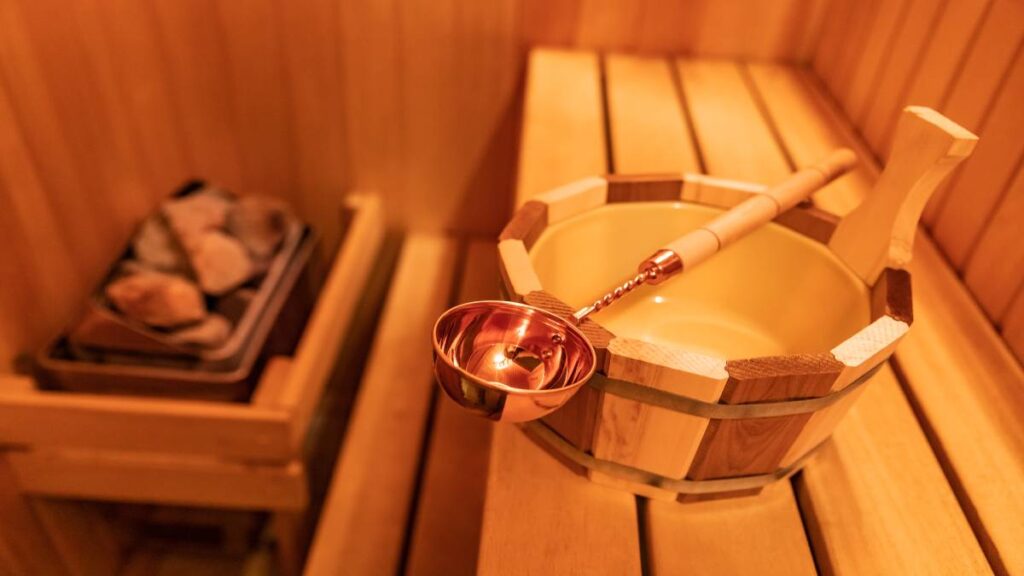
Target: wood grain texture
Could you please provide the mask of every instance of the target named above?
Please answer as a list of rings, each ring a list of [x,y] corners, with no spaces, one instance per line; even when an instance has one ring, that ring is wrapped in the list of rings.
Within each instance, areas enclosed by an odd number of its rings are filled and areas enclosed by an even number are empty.
[[[505,239],[498,243],[499,268],[506,293],[513,299],[517,301],[524,301],[529,294],[543,289],[529,259],[529,255],[522,240]]]
[[[889,118],[877,121],[884,126],[880,137],[881,147],[873,148],[880,158],[887,157],[892,135],[902,108],[907,105],[921,105],[941,110],[944,99],[960,69],[960,64],[974,41],[976,31],[992,0],[964,0],[955,2],[946,2],[941,9],[941,14],[931,30],[927,46],[911,73],[911,79],[896,107],[890,111]],[[838,92],[832,87],[833,94]]]
[[[771,184],[781,180],[789,174],[790,166],[775,141],[770,128],[759,111],[757,104],[747,87],[739,65],[731,61],[701,60],[679,60],[678,65],[683,90],[706,172],[711,175]],[[744,134],[743,139],[737,140],[733,134]]]
[[[787,150],[797,165],[805,165],[816,160],[823,150],[837,148],[845,145],[842,139],[820,123],[821,105],[808,91],[802,78],[790,67],[775,64],[751,63],[748,68],[752,83],[769,116],[777,123],[780,142]],[[849,173],[833,182],[812,196],[813,201],[820,207],[827,205],[827,210],[841,216],[852,210],[862,199],[862,190],[871,188],[869,174],[861,159],[857,166]]]
[[[813,45],[825,0],[745,1],[724,7],[709,0],[647,0],[626,5],[602,2],[514,0],[367,4],[324,0],[301,2],[261,0],[241,8],[230,2],[166,1],[144,4],[120,0],[103,3],[16,0],[5,5],[0,18],[0,122],[4,142],[0,177],[15,194],[18,211],[3,215],[23,236],[2,248],[43,297],[22,313],[7,313],[0,358],[6,370],[16,354],[35,350],[63,325],[118,252],[140,216],[185,179],[201,177],[244,193],[261,191],[287,198],[305,220],[317,227],[329,252],[339,233],[335,216],[347,189],[377,189],[383,194],[389,225],[425,231],[458,230],[488,235],[499,231],[513,197],[522,72],[529,47],[539,44],[587,45],[798,59]],[[596,87],[568,105],[602,114]],[[19,296],[10,288],[0,295],[0,309],[16,309]],[[601,145],[600,126],[580,143]],[[608,170],[601,160],[588,174]]]
[[[1024,110],[1019,104],[1024,91],[1024,51],[1018,56],[979,132],[980,140],[975,157],[966,163],[958,175],[932,229],[935,237],[955,267],[961,269],[1010,182],[1024,153],[1024,141],[1019,136],[1024,127]]]
[[[1001,518],[1010,501],[1005,493],[993,494],[982,487],[984,479],[965,470],[962,476],[978,480],[969,488],[957,488],[958,500],[941,472],[940,460],[948,471],[951,462],[976,455],[981,458],[1020,449],[1002,446],[1004,433],[991,436],[955,457],[940,450],[939,459],[933,454],[891,370],[883,369],[849,412],[833,439],[833,446],[806,465],[800,489],[802,509],[808,510],[816,553],[834,571],[867,572],[897,570],[988,572],[973,534],[984,534],[983,525],[993,516]],[[915,244],[917,262],[911,266],[914,280],[916,327],[895,352],[916,405],[921,399],[921,390],[946,398],[946,386],[954,386],[968,398],[1009,392],[1014,386],[1006,382],[1009,358],[993,330],[976,313],[967,313],[955,302],[971,299],[962,286],[952,281],[937,290],[922,269],[934,267],[942,271],[938,257],[922,267],[920,253],[936,250],[927,236],[921,236]],[[994,407],[985,400],[961,401],[954,402],[956,414],[945,419],[927,418],[926,432],[958,435],[970,427],[991,425],[987,415],[978,406]],[[818,120],[822,130],[829,130],[860,152],[865,146],[854,137],[852,128],[825,105]],[[908,354],[940,354],[946,361],[932,373],[908,370],[901,358]],[[929,329],[924,319],[931,314],[948,314],[964,322],[970,329],[958,330]],[[879,167],[868,159],[865,164],[875,178]],[[963,370],[978,371],[970,376],[956,376]],[[926,337],[933,340],[925,345],[914,341]],[[957,501],[970,503],[963,513]],[[805,88],[813,93],[814,83],[808,83]],[[861,513],[866,508],[876,511],[870,515]],[[1002,498],[997,505],[988,499]],[[810,142],[814,133],[804,135]],[[927,293],[936,294],[929,302]]]
[[[798,509],[789,482],[780,482],[765,488],[757,497],[681,505],[674,502],[647,501],[646,508],[647,555],[651,572],[655,574],[671,574],[683,568],[696,574],[741,574],[748,573],[790,575],[816,573]]]
[[[675,84],[671,62],[665,59],[610,55],[605,60],[605,72],[610,139],[616,172],[623,174],[642,172],[700,172],[700,166]]]
[[[796,484],[800,503],[817,558],[832,573],[909,573],[984,574],[991,571],[950,487],[890,369],[886,366],[835,430],[832,442],[805,467]]]
[[[562,185],[574,179],[603,173],[608,170],[604,144],[604,122],[599,65],[596,55],[592,53],[544,50],[531,51],[527,74],[516,196],[517,206],[537,195]],[[556,140],[560,145],[552,147]]]
[[[1013,303],[1008,310],[1003,322],[1002,334],[1010,348],[1020,363],[1024,365],[1024,296],[1021,296],[1024,292],[1020,292],[1017,296]]]
[[[697,480],[767,473],[775,470],[812,415],[801,415],[733,420],[711,420],[686,477]],[[728,376],[719,402],[727,404],[744,404],[817,397],[827,393],[843,368],[842,364],[828,355],[795,355],[790,356],[727,361],[726,366]]]
[[[884,137],[888,134],[889,124],[903,106],[909,104],[902,97],[913,77],[919,62],[942,13],[943,3],[930,0],[910,0],[905,16],[897,29],[892,43],[880,67],[872,94],[857,121],[863,136],[875,152],[882,149]]]
[[[384,220],[380,200],[375,196],[351,196],[345,202],[352,215],[343,242],[328,274],[297,346],[287,380],[277,400],[277,406],[290,412],[292,441],[297,453],[305,442],[310,421],[326,385],[363,290],[368,280],[384,237]]]
[[[608,203],[624,202],[678,201],[682,199],[683,179],[679,175],[667,174],[651,174],[630,176],[610,175],[605,177],[608,182]]]
[[[942,112],[970,130],[979,131],[1000,92],[1000,87],[1004,82],[1024,36],[1024,8],[1017,2],[1002,0],[994,0],[976,33],[976,37],[966,55],[942,105]],[[929,227],[933,226],[953,186],[941,187],[927,208],[923,217]],[[961,191],[957,194],[970,193]]]
[[[160,454],[106,452],[87,450],[38,449],[27,452],[15,452],[8,455],[21,490],[28,494],[61,498],[238,509],[297,511],[304,509],[308,498],[305,472],[301,463],[296,461],[284,466],[247,464],[202,458],[177,457]]]
[[[439,394],[435,403],[431,436],[425,452],[426,463],[419,492],[406,572],[412,575],[453,574],[474,574],[477,565],[478,546],[470,544],[480,542],[488,463],[494,423],[458,408],[456,404]],[[499,281],[496,247],[492,242],[472,241],[468,247],[457,299],[461,302],[499,298]]]
[[[41,519],[37,515],[32,504],[32,498],[21,492],[16,478],[5,453],[0,455],[0,521],[0,574],[15,576],[23,574],[52,574],[56,576],[73,575],[72,568],[63,563],[54,543]]]
[[[576,474],[533,442],[516,426],[501,425],[494,428],[477,573],[484,575],[574,574],[640,574],[640,548],[635,499],[632,494],[598,485]]]
[[[548,222],[547,203],[532,200],[525,203],[517,209],[512,218],[505,226],[498,238],[499,242],[506,240],[521,240],[528,251],[546,227]]]
[[[930,108],[910,106],[904,110],[894,136],[894,144],[885,169],[880,175],[869,195],[850,213],[841,220],[829,242],[829,248],[869,285],[874,285],[880,273],[887,267],[904,268],[910,260],[920,215],[932,193],[959,163],[971,155],[978,141],[978,137]]]
[[[708,423],[707,419],[674,412],[613,395],[604,395],[593,450],[594,457],[642,469],[671,478],[682,478],[689,468]],[[708,402],[717,402],[728,377],[723,360],[616,336],[608,346],[608,359],[604,372],[609,378],[626,381]]]
[[[570,182],[539,194],[534,197],[536,201],[543,202],[547,207],[547,224],[552,225],[603,205],[607,202],[608,183],[603,177],[594,176]]]
[[[0,440],[5,444],[57,447],[162,452],[287,461],[293,456],[293,450],[288,441],[289,418],[286,412],[211,402],[114,397],[37,391],[0,391]],[[147,434],[133,434],[132,430],[146,430]]]
[[[1015,574],[1024,565],[1024,553],[1017,544],[1024,535],[1019,519],[1024,512],[1024,495],[1014,487],[1024,483],[1024,429],[1019,416],[1024,407],[1020,387],[1024,382],[1024,372],[1000,338],[989,326],[983,313],[944,261],[934,245],[922,243],[916,249],[912,267],[916,304],[914,328],[897,351],[897,361],[909,384],[908,393],[916,408],[928,423],[925,429],[937,451],[961,500],[970,503],[964,506],[990,561],[997,570]]]
[[[399,565],[418,472],[424,433],[434,390],[430,355],[410,353],[403,362],[395,362],[394,350],[418,350],[428,341],[433,322],[449,303],[456,255],[454,241],[438,236],[412,235],[405,242],[396,272],[334,472],[333,478],[306,565],[306,575],[336,575],[340,570],[354,574],[394,573]]]
[[[842,44],[838,54],[830,70],[822,71],[821,76],[835,94],[844,94],[848,90],[856,72],[858,63],[864,53],[865,45],[869,38],[877,15],[883,0],[871,0],[863,2],[853,2],[851,7],[844,15],[844,19],[840,25],[843,32]]]
[[[863,115],[864,111],[870,100],[874,98],[874,92],[879,74],[888,61],[898,28],[903,23],[909,0],[880,0],[855,67],[852,73],[849,87],[846,91],[839,93],[840,99],[850,118],[860,119]]]
[[[31,506],[45,527],[65,565],[71,568],[73,574],[83,576],[114,574],[120,570],[125,554],[124,538],[96,503],[40,498],[31,498]]]
[[[913,304],[910,273],[905,270],[888,268],[883,271],[876,283],[872,288],[872,318],[876,319],[885,315],[909,325],[913,323]]]

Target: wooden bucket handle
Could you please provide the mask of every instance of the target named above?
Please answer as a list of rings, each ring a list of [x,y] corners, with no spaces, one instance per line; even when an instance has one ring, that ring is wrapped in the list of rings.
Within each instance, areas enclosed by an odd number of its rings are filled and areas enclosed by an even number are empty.
[[[874,285],[884,268],[905,268],[911,259],[914,236],[921,213],[932,194],[951,170],[971,154],[978,140],[977,136],[930,108],[918,106],[907,106],[901,113],[889,158],[872,191],[857,208],[841,220],[829,242],[830,249],[869,285]]]

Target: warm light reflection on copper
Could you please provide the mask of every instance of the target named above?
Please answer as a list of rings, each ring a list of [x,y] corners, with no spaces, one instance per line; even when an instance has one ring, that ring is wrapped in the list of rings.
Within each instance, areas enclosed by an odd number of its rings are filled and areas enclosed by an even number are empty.
[[[596,355],[592,346],[578,329],[556,315],[526,305],[501,301],[484,301],[465,304],[449,309],[435,324],[433,336],[435,374],[444,391],[459,404],[496,420],[521,421],[539,418],[559,407],[591,377],[596,367]]]

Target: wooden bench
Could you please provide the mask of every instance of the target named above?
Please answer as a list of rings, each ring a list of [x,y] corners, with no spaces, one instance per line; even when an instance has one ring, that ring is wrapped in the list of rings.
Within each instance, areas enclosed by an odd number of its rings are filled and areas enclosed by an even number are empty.
[[[893,362],[876,376],[828,444],[792,482],[781,482],[756,497],[689,504],[650,501],[588,482],[551,457],[514,426],[494,426],[461,413],[430,388],[430,368],[425,355],[396,364],[394,343],[427,338],[434,314],[455,301],[494,296],[496,283],[493,243],[476,241],[469,244],[456,299],[440,295],[457,274],[452,264],[453,241],[410,237],[356,410],[360,412],[343,451],[332,494],[307,567],[307,574],[405,572],[416,574],[601,573],[841,573],[1019,573],[1023,568],[1021,533],[1024,437],[1020,424],[1022,368],[926,232],[919,233],[914,261],[915,325]],[[840,144],[855,148],[861,157],[861,168],[815,196],[817,206],[842,215],[869,190],[880,169],[862,140],[812,71],[787,65],[538,50],[530,55],[517,202],[572,179],[609,172],[696,172],[768,183]],[[414,394],[400,422],[394,414],[397,386]],[[379,457],[389,454],[405,457],[387,464]]]

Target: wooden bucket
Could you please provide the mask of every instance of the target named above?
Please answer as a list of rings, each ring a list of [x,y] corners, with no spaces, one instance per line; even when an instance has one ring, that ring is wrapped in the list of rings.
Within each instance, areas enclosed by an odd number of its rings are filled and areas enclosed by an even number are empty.
[[[646,286],[584,322],[583,329],[599,352],[598,374],[562,409],[526,427],[532,437],[593,480],[652,497],[686,500],[750,494],[796,471],[827,438],[912,323],[910,275],[905,270],[917,221],[928,197],[945,175],[972,150],[976,137],[929,109],[908,108],[903,114],[888,165],[870,197],[843,220],[809,206],[798,207],[679,278],[654,286]],[[765,187],[696,175],[590,177],[550,192],[521,206],[502,234],[498,251],[508,297],[566,315],[591,301],[602,291],[632,273],[641,257]]]

